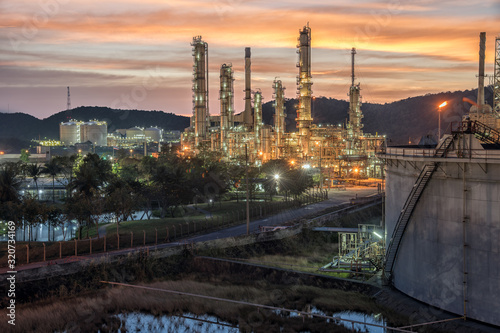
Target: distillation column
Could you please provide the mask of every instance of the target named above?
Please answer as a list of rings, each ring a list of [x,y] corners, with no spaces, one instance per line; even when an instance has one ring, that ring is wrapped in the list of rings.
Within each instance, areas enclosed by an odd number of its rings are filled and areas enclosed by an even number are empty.
[[[493,109],[497,117],[500,117],[500,36],[495,38],[495,57],[494,68],[493,99]]]
[[[349,139],[354,140],[358,139],[362,134],[362,128],[363,126],[362,121],[363,115],[361,111],[361,106],[360,85],[355,83],[355,59],[356,49],[352,47],[351,54],[352,58],[351,75],[352,83],[349,92],[349,117],[348,130]]]
[[[198,146],[201,142],[207,138],[208,122],[208,81],[208,65],[207,67],[208,59],[208,45],[203,41],[201,36],[195,36],[191,44],[193,47],[193,58],[194,62],[193,69],[193,110],[195,130],[195,145]]]
[[[255,140],[254,145],[255,153],[259,153],[258,152],[261,148],[261,143],[262,115],[262,96],[260,91],[256,91],[254,95],[254,120],[253,127]]]
[[[244,122],[248,129],[253,126],[254,121],[254,117],[252,109],[251,100],[251,50],[248,46],[245,49],[245,99]]]
[[[297,65],[299,68],[299,74],[297,78],[299,101],[297,111],[297,116],[296,120],[299,133],[299,143],[302,149],[302,153],[304,157],[309,156],[309,149],[310,127],[312,123],[311,108],[312,92],[311,88],[312,84],[311,79],[311,30],[307,24],[300,32],[298,40],[297,51],[299,56],[299,60]]]
[[[274,119],[274,129],[276,137],[275,139],[276,151],[275,158],[278,159],[280,158],[280,149],[283,145],[283,137],[285,130],[285,118],[286,116],[284,112],[285,111],[284,100],[284,89],[285,89],[282,85],[282,81],[276,79],[273,81],[274,95],[274,101],[273,105],[275,110]]]
[[[481,31],[480,36],[480,41],[479,60],[479,64],[478,87],[478,95],[477,99],[478,109],[479,112],[483,112],[484,100],[484,88],[485,66],[485,49],[486,33]]]
[[[233,114],[234,110],[233,101],[233,80],[233,72],[231,64],[222,64],[220,71],[220,125],[221,131],[220,135],[221,141],[221,147],[224,152],[227,152],[228,148],[228,132],[234,125]]]

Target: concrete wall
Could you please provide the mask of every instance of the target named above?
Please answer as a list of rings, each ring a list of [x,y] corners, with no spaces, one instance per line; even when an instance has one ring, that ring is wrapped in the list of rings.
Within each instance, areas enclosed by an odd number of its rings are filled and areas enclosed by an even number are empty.
[[[466,189],[464,193],[462,163],[450,158],[450,162],[441,162],[440,167],[433,175],[415,209],[402,240],[393,274],[393,282],[397,289],[419,300],[459,315],[464,313],[463,295],[464,233],[463,220],[464,194],[466,211],[469,220],[466,224],[465,235],[467,244],[465,261],[467,274],[466,294],[467,300],[467,317],[500,326],[500,164],[492,162],[484,163],[467,162],[465,170]],[[401,161],[388,163],[387,170],[386,231],[388,244],[401,210],[412,187],[424,164],[423,158],[409,162]]]

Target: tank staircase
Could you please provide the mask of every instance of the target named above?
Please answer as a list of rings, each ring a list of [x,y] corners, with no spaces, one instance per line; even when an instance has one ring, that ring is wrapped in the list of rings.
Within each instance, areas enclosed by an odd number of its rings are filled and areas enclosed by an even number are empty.
[[[500,146],[500,132],[495,129],[488,126],[480,122],[476,121],[472,121],[463,121],[458,123],[458,126],[454,127],[452,125],[452,133],[455,134],[459,133],[472,134],[480,141],[487,144],[494,144]]]
[[[424,167],[420,173],[401,211],[390,241],[386,254],[384,268],[384,274],[387,281],[391,282],[393,268],[397,255],[403,235],[414,210],[425,188],[438,166],[438,162],[432,162],[424,165]],[[434,157],[444,157],[451,146],[457,134],[453,135],[449,135],[442,139],[440,143],[436,148],[434,155]]]

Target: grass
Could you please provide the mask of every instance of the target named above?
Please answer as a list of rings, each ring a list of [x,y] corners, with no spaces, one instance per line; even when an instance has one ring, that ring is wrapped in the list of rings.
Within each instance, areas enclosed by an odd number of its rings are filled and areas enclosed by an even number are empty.
[[[205,213],[198,210],[194,211],[181,217],[120,222],[119,227],[119,241],[116,235],[116,223],[109,223],[106,228],[106,241],[102,237],[97,240],[96,227],[89,229],[89,238],[77,241],[55,242],[45,242],[45,257],[47,261],[60,258],[60,251],[63,257],[75,256],[75,249],[78,256],[89,254],[92,246],[92,253],[110,251],[118,249],[118,240],[120,249],[167,242],[184,238],[192,235],[210,232],[226,226],[243,223],[246,216],[244,209],[237,209],[245,206],[245,202],[226,202],[220,207],[213,207],[212,217],[206,218]],[[257,218],[300,206],[305,201],[290,201],[288,202],[253,202],[250,207],[250,218]],[[29,262],[44,261],[44,248],[41,242],[18,242],[16,244],[16,265],[27,264],[27,246],[29,243]],[[0,242],[0,267],[7,265],[7,242]],[[81,234],[86,236],[86,230]]]
[[[331,262],[333,257],[338,255],[338,233],[313,232],[306,229],[301,234],[277,241],[228,249],[216,249],[207,251],[204,255],[220,258],[233,259],[265,266],[282,268],[334,277],[345,278],[354,278],[356,275],[352,273],[324,272],[317,270]],[[381,212],[381,207],[376,205],[351,214],[340,217],[338,221],[330,222],[337,227],[337,223],[344,227],[356,227],[360,224],[373,223],[380,220]],[[366,278],[370,275],[361,275],[361,278]]]
[[[173,290],[298,310],[302,310],[312,306],[329,313],[345,310],[351,310],[373,313],[383,312],[398,321],[402,320],[397,315],[377,305],[369,296],[354,292],[297,283],[293,280],[276,283],[282,279],[278,277],[262,276],[257,272],[239,274],[227,271],[219,271],[215,274],[207,273],[191,258],[185,256],[167,260],[145,259],[137,261],[125,261],[115,266],[102,265],[90,267],[88,271],[74,276],[56,278],[46,282],[34,282],[19,286],[20,291],[29,289],[26,294],[38,296],[40,300],[16,305],[16,316],[23,319],[16,322],[16,331],[33,331],[42,332],[65,331],[117,331],[121,324],[114,314],[130,312],[144,312],[158,315],[188,312],[195,314],[212,314],[223,320],[239,326],[241,332],[262,332],[277,331],[280,327],[287,332],[309,331],[314,332],[330,331],[349,332],[342,327],[336,327],[322,319],[310,319],[283,317],[269,310],[259,310],[250,306],[205,299],[123,287],[111,287],[98,282],[102,280],[120,281],[162,289]],[[12,328],[4,321],[0,321],[0,332],[10,332]],[[0,315],[5,316],[6,309],[2,309]]]

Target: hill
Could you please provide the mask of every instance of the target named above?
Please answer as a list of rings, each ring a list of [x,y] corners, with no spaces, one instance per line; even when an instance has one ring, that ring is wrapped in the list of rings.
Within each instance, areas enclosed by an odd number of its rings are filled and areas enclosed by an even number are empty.
[[[364,115],[363,124],[365,133],[373,133],[386,134],[390,142],[394,144],[405,144],[410,140],[414,143],[422,136],[430,133],[437,134],[438,116],[437,106],[446,100],[448,104],[442,111],[442,132],[448,127],[450,122],[459,121],[464,114],[468,112],[470,105],[462,101],[463,96],[473,100],[477,100],[477,90],[467,90],[463,91],[447,92],[409,98],[387,104],[364,103],[361,108]],[[73,119],[87,121],[92,119],[105,120],[108,124],[108,133],[120,128],[157,126],[167,130],[182,130],[190,125],[190,118],[160,111],[120,110],[104,107],[86,106],[60,112],[42,120],[23,113],[0,113],[0,138],[15,138],[23,140],[29,140],[40,137],[45,138],[59,139],[59,123]],[[323,97],[318,97],[314,99],[312,111],[315,124],[325,123],[336,124],[342,124],[347,122],[349,105],[347,101]],[[287,131],[296,131],[296,111],[297,99],[287,99],[285,104],[287,116],[286,121]],[[270,101],[263,105],[263,121],[267,124],[273,124],[274,110]],[[485,96],[487,103],[492,104],[492,86],[485,88]]]
[[[361,109],[364,115],[363,121],[365,133],[373,133],[386,134],[390,142],[394,144],[405,144],[410,140],[414,143],[424,135],[431,133],[436,135],[438,127],[438,105],[445,101],[449,102],[447,106],[442,109],[441,120],[443,133],[452,121],[460,121],[462,116],[467,113],[471,105],[462,101],[463,96],[473,100],[477,100],[477,90],[462,91],[448,92],[415,97],[385,104],[363,103]],[[323,97],[317,97],[313,102],[312,109],[313,123],[318,124],[322,123],[341,124],[347,122],[349,103],[346,101]],[[285,104],[287,115],[286,119],[287,131],[296,131],[296,111],[297,99],[288,99]],[[272,107],[272,102],[268,102],[263,105],[263,121],[268,124],[273,124],[274,111]],[[485,97],[488,104],[492,105],[492,90],[491,86],[485,89]]]
[[[93,119],[104,120],[108,122],[108,132],[112,132],[117,129],[122,128],[158,126],[166,130],[182,130],[189,125],[190,121],[188,117],[180,116],[171,113],[167,113],[160,111],[121,110],[95,106],[93,107],[79,107],[74,109],[62,111],[42,120],[26,114],[20,113],[0,113],[0,138],[14,137],[20,139],[29,140],[40,137],[42,138],[59,139],[59,123],[74,119],[86,121]]]

